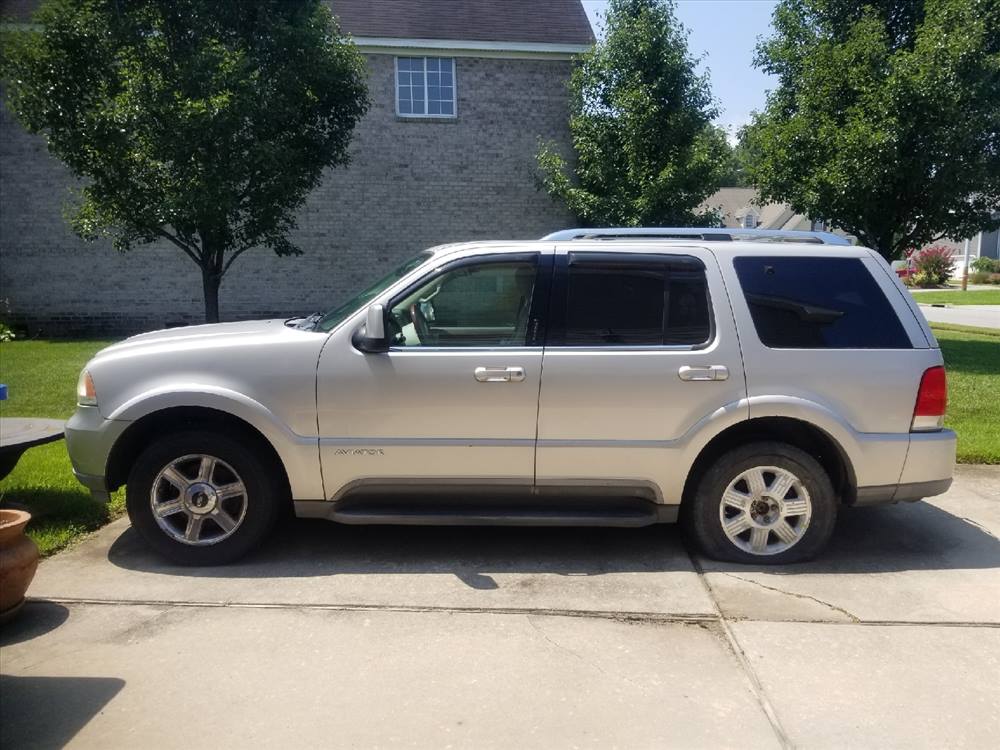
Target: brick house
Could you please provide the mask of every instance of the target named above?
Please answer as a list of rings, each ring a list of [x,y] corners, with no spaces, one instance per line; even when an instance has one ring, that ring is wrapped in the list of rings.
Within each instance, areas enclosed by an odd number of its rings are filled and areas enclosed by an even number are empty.
[[[223,320],[282,315],[327,309],[414,252],[439,243],[482,238],[530,239],[575,223],[568,213],[535,187],[534,167],[540,138],[569,148],[567,82],[574,55],[586,50],[594,38],[580,0],[329,0],[344,29],[367,58],[372,107],[355,131],[350,167],[332,171],[303,207],[295,239],[306,254],[282,259],[265,250],[243,254],[223,281],[219,302]],[[118,334],[203,320],[203,307],[199,269],[171,245],[151,245],[122,256],[106,243],[85,244],[70,232],[62,215],[72,181],[64,167],[47,153],[43,140],[23,131],[5,107],[0,115],[0,317],[46,334]],[[25,23],[35,0],[1,0],[6,23]]]

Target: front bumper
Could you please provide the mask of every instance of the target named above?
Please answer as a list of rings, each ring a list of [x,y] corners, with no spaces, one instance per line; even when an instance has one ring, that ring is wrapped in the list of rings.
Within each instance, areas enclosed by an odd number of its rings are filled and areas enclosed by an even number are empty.
[[[106,476],[109,456],[117,440],[132,422],[119,420],[107,420],[101,415],[97,407],[79,406],[66,425],[65,434],[66,444],[76,478],[90,490],[94,498],[104,502],[108,501],[110,489],[107,485]]]

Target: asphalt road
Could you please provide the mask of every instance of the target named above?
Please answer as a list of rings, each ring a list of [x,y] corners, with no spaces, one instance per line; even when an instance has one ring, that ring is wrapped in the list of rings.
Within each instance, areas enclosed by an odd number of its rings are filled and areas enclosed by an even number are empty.
[[[920,304],[920,309],[927,321],[988,328],[1000,328],[1000,305],[970,305],[936,306],[925,304]],[[919,296],[915,298],[919,301]]]
[[[171,568],[150,554],[122,520],[41,565],[22,616],[0,629],[0,743],[4,748],[59,747],[230,748],[280,744],[292,747],[686,747],[921,748],[994,746],[1000,726],[1000,467],[960,467],[951,492],[923,503],[843,511],[829,552],[813,563],[774,569],[720,564],[689,555],[677,530],[389,528],[343,527],[320,521],[291,521],[264,550],[239,565],[210,569]]]

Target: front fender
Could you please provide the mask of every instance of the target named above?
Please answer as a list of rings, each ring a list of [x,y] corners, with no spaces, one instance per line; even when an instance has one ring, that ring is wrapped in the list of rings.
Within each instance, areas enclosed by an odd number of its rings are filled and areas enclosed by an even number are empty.
[[[255,428],[272,446],[283,463],[290,482],[293,499],[306,500],[324,497],[318,454],[318,438],[314,435],[299,435],[261,403],[241,393],[220,386],[205,384],[185,384],[150,390],[134,396],[115,408],[109,416],[110,420],[135,422],[151,414],[181,407],[198,407],[216,410],[238,418]]]

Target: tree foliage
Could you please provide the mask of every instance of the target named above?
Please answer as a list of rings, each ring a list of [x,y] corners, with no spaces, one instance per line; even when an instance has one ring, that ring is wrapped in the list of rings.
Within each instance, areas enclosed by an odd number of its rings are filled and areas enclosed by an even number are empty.
[[[734,145],[729,144],[726,132],[723,128],[715,126],[724,146],[720,182],[720,187],[751,187],[748,169],[749,154],[745,142],[741,139]]]
[[[166,238],[201,267],[207,320],[218,320],[218,288],[223,275],[243,252],[263,246],[283,256],[301,253],[288,237],[296,222],[296,211],[320,180],[325,167],[345,164],[353,128],[368,106],[363,57],[342,38],[333,17],[320,0],[128,0],[49,0],[38,10],[33,27],[6,34],[3,70],[10,108],[29,131],[45,135],[49,150],[85,181],[70,220],[75,231],[87,240],[106,235],[120,251]]]
[[[704,224],[716,221],[713,213],[696,213],[697,206],[718,187],[726,146],[724,138],[709,123],[716,113],[707,76],[699,75],[688,52],[686,32],[674,16],[673,0],[611,0],[605,20],[606,36],[581,58],[571,77],[571,132],[576,161],[573,168],[551,143],[543,146],[538,157],[543,187],[586,224],[619,226]]]
[[[756,65],[778,77],[778,86],[745,134],[751,157],[750,174],[764,201],[788,201],[795,211],[825,219],[849,232],[891,260],[943,236],[966,237],[996,225],[990,214],[1000,209],[1000,4],[995,0],[781,0],[774,14],[775,35],[758,45]]]

